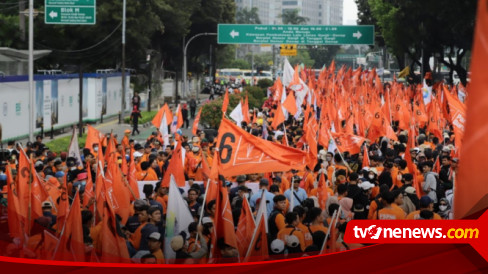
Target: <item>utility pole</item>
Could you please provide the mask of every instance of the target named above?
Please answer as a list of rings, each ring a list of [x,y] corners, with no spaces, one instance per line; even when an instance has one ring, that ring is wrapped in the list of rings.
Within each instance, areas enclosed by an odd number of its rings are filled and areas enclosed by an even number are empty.
[[[121,118],[119,119],[119,123],[122,123],[123,120],[125,115],[125,110],[126,104],[125,100],[126,92],[126,82],[125,61],[125,47],[126,41],[125,43],[126,23],[126,0],[123,0],[123,5],[122,26],[122,76],[122,83],[121,114]]]
[[[28,75],[29,83],[29,141],[34,142],[34,125],[35,127],[34,118],[34,100],[35,102],[34,95],[34,74],[33,55],[34,31],[33,22],[34,16],[34,12],[33,4],[34,0],[29,0],[29,23],[28,28],[29,26],[28,39],[28,63],[29,77]]]
[[[80,62],[79,69],[79,127],[78,125],[79,131],[78,130],[80,139],[82,137],[83,127],[83,119],[82,115],[83,111],[83,67],[81,63]]]

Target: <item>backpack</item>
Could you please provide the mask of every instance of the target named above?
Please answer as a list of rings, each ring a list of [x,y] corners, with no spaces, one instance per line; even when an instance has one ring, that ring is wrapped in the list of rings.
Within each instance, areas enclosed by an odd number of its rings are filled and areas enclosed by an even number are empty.
[[[434,175],[434,176],[436,180],[436,190],[435,190],[437,197],[437,201],[439,202],[441,198],[445,198],[445,196],[446,188],[444,184],[440,179],[438,175]]]
[[[277,210],[273,210],[269,218],[268,219],[268,235],[270,240],[269,243],[273,240],[276,239],[278,232],[279,232],[275,220],[278,214],[282,214],[281,212]]]

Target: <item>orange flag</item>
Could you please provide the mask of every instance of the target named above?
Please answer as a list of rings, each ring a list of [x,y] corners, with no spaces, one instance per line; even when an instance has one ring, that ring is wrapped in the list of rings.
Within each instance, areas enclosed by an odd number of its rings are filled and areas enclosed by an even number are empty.
[[[29,203],[29,186],[31,178],[31,171],[30,162],[25,153],[23,149],[21,149],[19,155],[18,165],[17,182],[17,194],[18,192],[20,211],[22,216],[28,217]],[[25,231],[29,231],[30,223]]]
[[[317,196],[320,207],[323,210],[325,210],[328,197],[327,184],[325,180],[325,178],[324,173],[321,173],[318,184],[317,189]]]
[[[79,193],[77,192],[73,201],[59,240],[59,242],[54,255],[54,260],[63,260],[76,261],[80,262],[85,261],[83,234],[81,207]]]
[[[363,158],[362,164],[362,168],[366,167],[370,167],[370,161],[367,147],[368,146],[364,145]]]
[[[329,145],[330,139],[327,126],[323,123],[322,122],[319,131],[319,136],[318,143],[324,147],[324,149],[327,149]]]
[[[360,149],[362,145],[365,140],[365,138],[355,135],[348,134],[342,133],[342,134],[331,132],[332,137],[333,137],[338,148],[342,153],[346,151],[349,151],[350,155],[354,155],[355,154],[360,153]]]
[[[133,153],[134,153],[134,149],[132,146],[130,150],[130,155],[129,172],[127,176],[127,178],[129,185],[132,190],[132,192],[135,196],[134,198],[131,194],[131,200],[138,199],[140,199],[140,193],[139,195],[138,185],[136,177],[136,162],[135,164]]]
[[[460,102],[459,99],[451,95],[447,88],[444,88],[444,95],[446,99],[449,106],[450,121],[453,127],[455,135],[455,145],[456,149],[461,149],[461,144],[463,137],[465,128],[466,114],[466,105]]]
[[[228,192],[226,187],[220,186],[220,192],[218,196],[217,201],[216,212],[214,220],[214,224],[216,228],[216,233],[217,237],[212,237],[212,242],[215,243],[220,239],[223,238],[226,244],[235,248],[238,249],[236,234],[235,234],[233,218],[229,198]],[[220,250],[216,244],[213,246],[213,258],[217,258],[221,257]]]
[[[295,115],[298,110],[296,104],[296,99],[294,95],[294,91],[292,89],[287,96],[284,102],[283,101],[283,106],[291,115]]]
[[[57,230],[58,234],[60,233],[64,226],[66,218],[67,218],[69,212],[69,208],[70,208],[68,195],[67,191],[67,174],[64,175],[61,187],[61,193],[58,207],[57,224]]]
[[[7,167],[6,173],[7,175],[7,184],[8,188],[7,205],[9,233],[12,238],[16,237],[21,239],[22,242],[24,242],[23,238],[25,234],[24,230],[26,222],[27,215],[24,215],[24,212],[21,211],[19,200],[18,192],[16,188],[15,184],[12,179],[10,167]]]
[[[127,184],[123,180],[121,170],[118,165],[116,155],[112,154],[107,164],[106,176],[105,185],[108,190],[106,193],[111,200],[115,213],[119,214],[122,219],[121,223],[125,224],[129,217],[131,209],[130,198],[131,194]]]
[[[486,46],[486,40],[488,36],[488,0],[479,0],[478,5],[477,19],[475,31],[471,63],[471,82],[468,87],[467,112],[465,118],[467,118],[466,129],[462,145],[459,172],[456,177],[454,189],[454,218],[459,219],[468,216],[488,207],[488,200],[485,195],[488,193],[488,184],[486,184],[486,152],[483,148],[488,147],[488,135],[483,133],[486,128],[486,115],[484,115],[488,109],[488,102],[486,99],[486,92],[488,89],[488,78],[486,72],[486,65],[488,62],[488,52]],[[454,109],[450,107],[451,113],[456,125],[454,125],[456,142],[460,137],[456,131],[461,131],[461,117],[463,117],[460,110],[453,105]]]
[[[165,103],[160,109],[153,119],[152,122],[152,123],[156,128],[160,128],[161,122],[163,118],[163,114],[166,114],[166,117],[167,125],[171,124],[171,123],[173,120],[173,115],[167,103]]]
[[[90,125],[87,125],[87,135],[85,143],[85,148],[88,148],[93,154],[93,144],[98,144],[100,139],[100,132],[96,129]],[[101,146],[99,146],[99,151],[101,151]]]
[[[246,253],[252,238],[252,235],[255,229],[255,223],[254,218],[252,213],[247,199],[243,199],[241,211],[241,215],[240,215],[236,231],[237,243],[240,257],[244,257]]]
[[[407,167],[409,171],[413,176],[414,180],[413,181],[413,185],[416,190],[416,193],[419,198],[422,196],[420,185],[418,181],[417,176],[418,173],[417,168],[413,162],[411,157],[410,150],[413,146],[413,142],[414,138],[413,134],[414,134],[413,130],[410,128],[408,132],[408,137],[407,144],[404,156],[404,159],[407,163]]]
[[[238,127],[227,119],[222,119],[219,131],[219,135],[217,141],[220,157],[219,174],[226,176],[254,173],[260,173],[278,171],[287,171],[291,169],[303,169],[306,162],[307,155],[306,152],[264,140],[258,137],[252,135]]]
[[[181,151],[182,147],[181,146],[181,142],[178,142],[176,147],[172,154],[172,157],[170,161],[167,169],[162,180],[161,186],[164,187],[169,187],[170,180],[171,174],[174,176],[176,182],[179,187],[184,187],[185,185],[185,178],[183,168]]]
[[[245,100],[243,105],[242,103],[242,109],[244,120],[248,125],[251,121],[250,122],[249,112],[249,108],[248,95],[246,94]]]
[[[202,109],[201,107],[193,123],[192,129],[192,133],[195,137],[197,134],[197,132],[200,119],[202,110]]]
[[[229,97],[228,90],[227,88],[223,99],[222,108],[222,112],[225,117],[225,114],[227,110],[229,103]]]
[[[108,162],[113,153],[114,155],[116,151],[116,149],[114,141],[115,138],[113,138],[112,134],[111,134],[108,141],[108,144],[105,150],[105,161]]]
[[[273,118],[273,123],[272,121],[271,127],[276,130],[280,124],[282,124],[285,120],[285,119],[282,108],[281,102],[278,102],[278,105]]]
[[[177,129],[181,128],[182,127],[184,123],[181,110],[181,105],[179,104],[177,108],[176,114],[177,116]]]
[[[305,135],[305,139],[308,145],[309,150],[307,154],[307,166],[312,170],[313,170],[317,162],[318,146],[317,139],[318,125],[316,120],[315,117],[311,117],[308,121],[306,127]]]
[[[84,195],[83,198],[83,206],[85,207],[87,206],[90,199],[95,197],[94,188],[94,186],[91,172],[91,168],[90,164],[87,164],[87,169],[86,167],[87,173],[87,178]]]
[[[266,224],[265,226],[266,219],[263,213],[257,222],[257,226],[253,234],[253,237],[248,249],[247,254],[245,254],[244,262],[262,261],[268,257],[268,245],[266,229]]]
[[[50,233],[46,230],[45,229],[43,233],[44,235],[43,247],[42,251],[40,260],[41,259],[46,260],[51,260],[53,257],[56,246],[58,246],[59,240],[56,236]]]
[[[102,244],[101,251],[101,262],[122,263],[130,263],[130,259],[125,239],[118,235],[116,227],[116,219],[115,214],[112,209],[112,206],[109,198],[107,201],[102,204],[103,210],[103,215],[101,233],[100,239]]]

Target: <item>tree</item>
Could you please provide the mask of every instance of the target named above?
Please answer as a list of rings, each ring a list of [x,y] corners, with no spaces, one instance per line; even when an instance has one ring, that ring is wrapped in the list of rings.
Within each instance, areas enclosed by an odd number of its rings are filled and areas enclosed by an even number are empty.
[[[362,3],[357,7],[366,21],[370,10],[373,21],[379,29],[387,47],[394,54],[401,65],[402,56],[406,53],[412,61],[410,64],[412,73],[414,65],[422,65],[424,72],[431,71],[428,60],[434,56],[452,70],[456,71],[460,77],[462,83],[466,84],[466,68],[460,65],[466,53],[470,50],[473,36],[475,14],[476,8],[476,1],[454,0],[440,4],[436,0],[410,1],[393,0],[389,1],[377,0],[369,0],[366,5],[364,1],[357,1]],[[451,56],[456,55],[456,60],[444,60],[446,49]],[[423,51],[423,62],[418,61]]]
[[[319,69],[325,64],[330,64],[339,50],[340,50],[340,46],[331,45],[329,46],[308,46],[308,52],[310,57],[314,62],[314,68]]]
[[[251,9],[245,8],[237,11],[236,14],[236,23],[241,24],[261,24],[261,22],[258,13],[258,8],[256,7],[252,7]]]
[[[299,15],[299,9],[294,9],[292,10],[284,10],[283,13],[278,16],[278,17],[282,19],[282,23],[286,25],[287,24],[297,25],[304,24],[310,19]]]
[[[309,52],[306,50],[297,50],[297,55],[295,56],[291,56],[288,58],[291,65],[292,63],[293,67],[294,65],[303,63],[306,67],[313,67],[315,62],[314,60],[310,58]]]

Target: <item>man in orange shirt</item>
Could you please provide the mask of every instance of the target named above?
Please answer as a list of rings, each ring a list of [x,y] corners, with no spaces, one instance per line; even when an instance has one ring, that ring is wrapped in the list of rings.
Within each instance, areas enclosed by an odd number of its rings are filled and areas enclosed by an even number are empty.
[[[129,137],[131,133],[131,130],[128,129],[124,131],[124,136],[121,141],[122,146],[123,144],[124,149],[129,148],[130,148],[129,140],[131,139]]]
[[[161,234],[157,232],[152,232],[149,236],[147,240],[148,240],[148,247],[151,254],[155,256],[158,264],[164,264],[165,262],[164,256],[162,250],[161,251],[162,239]]]
[[[296,228],[299,223],[298,213],[294,212],[288,212],[285,216],[285,220],[286,224],[285,228],[281,229],[278,233],[277,235],[277,239],[279,239],[286,243],[290,242],[289,237],[293,236],[297,237],[299,241],[300,250],[303,251],[305,250],[305,242],[303,232]]]
[[[145,161],[141,163],[141,171],[136,174],[136,177],[137,181],[154,181],[158,180],[156,173],[152,169],[150,172],[150,166],[149,162]]]
[[[399,199],[398,198],[398,195],[402,195],[402,193],[398,191],[399,192],[388,192],[382,193],[382,199],[384,206],[384,207],[377,212],[374,213],[373,219],[386,220],[401,220],[405,219],[405,212],[399,207],[395,204],[395,200]],[[395,194],[398,193],[397,197]]]
[[[426,195],[427,196],[422,196],[420,200],[420,210],[414,211],[407,215],[406,219],[409,220],[416,220],[421,219],[420,216],[420,212],[423,210],[428,210],[432,212],[434,211],[434,203],[430,197]],[[436,220],[442,220],[442,219],[439,214],[435,213],[433,219]]]

